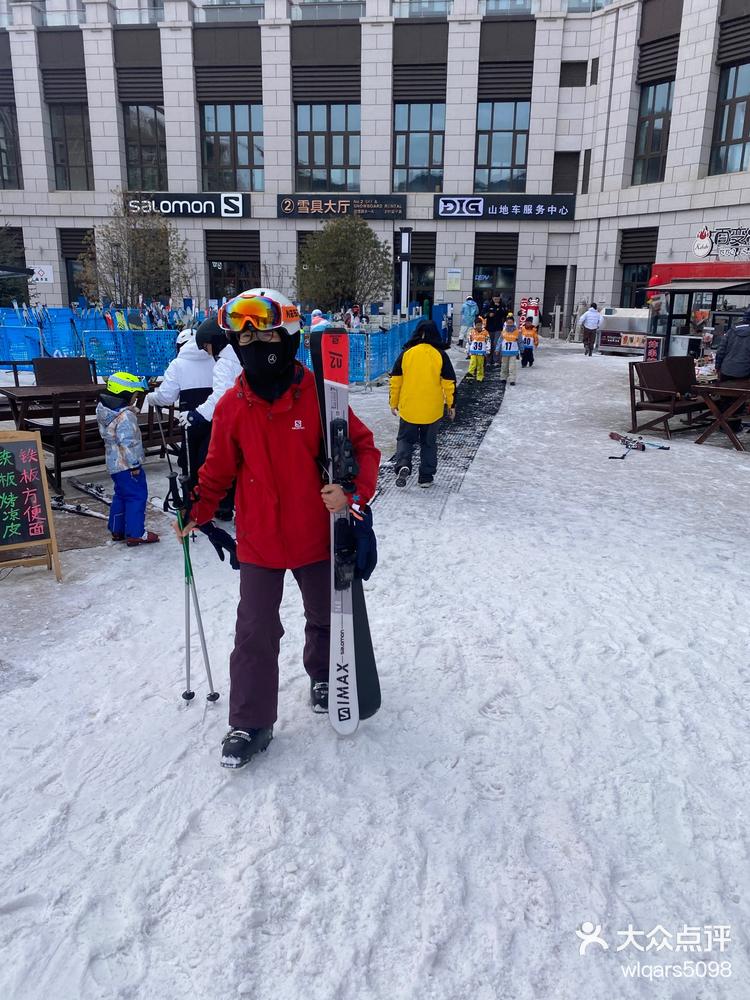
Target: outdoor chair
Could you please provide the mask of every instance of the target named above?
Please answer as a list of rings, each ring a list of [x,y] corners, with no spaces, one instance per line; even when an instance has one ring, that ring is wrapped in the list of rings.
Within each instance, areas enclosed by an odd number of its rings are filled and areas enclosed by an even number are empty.
[[[43,358],[39,357],[32,360],[36,384],[40,386],[59,385],[80,385],[96,382],[96,362],[84,357],[51,357]]]
[[[694,359],[689,358],[671,358],[653,362],[638,361],[629,363],[629,379],[631,410],[631,429],[632,433],[655,428],[660,424],[667,437],[671,438],[672,430],[691,429],[694,425],[693,415],[706,413],[706,404],[700,399],[686,397],[695,381]],[[671,429],[669,420],[676,415],[687,416],[687,421],[683,421],[684,427]],[[641,424],[637,423],[640,412],[657,412],[657,416]]]

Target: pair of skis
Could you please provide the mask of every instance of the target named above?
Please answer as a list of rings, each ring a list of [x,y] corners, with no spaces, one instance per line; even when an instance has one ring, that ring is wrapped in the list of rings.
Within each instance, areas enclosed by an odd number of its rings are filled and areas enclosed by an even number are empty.
[[[642,437],[636,438],[622,435],[617,432],[609,432],[609,438],[620,443],[626,450],[622,455],[614,456],[609,456],[610,459],[625,459],[631,450],[644,451],[648,448],[660,450],[670,450],[669,446],[663,445],[653,442],[644,441]]]
[[[331,515],[331,612],[328,713],[331,725],[339,735],[352,735],[361,720],[369,718],[378,711],[381,701],[380,687],[372,644],[362,581],[355,574],[356,551],[351,548],[349,526],[350,513],[348,508]],[[345,329],[331,327],[310,333],[310,351],[316,383],[329,483],[340,484],[348,493],[352,491],[357,469],[348,427],[349,403],[349,338]]]

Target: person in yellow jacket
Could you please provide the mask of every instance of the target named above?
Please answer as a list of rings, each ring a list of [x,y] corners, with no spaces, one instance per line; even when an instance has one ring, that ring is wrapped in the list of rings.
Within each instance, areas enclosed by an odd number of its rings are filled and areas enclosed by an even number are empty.
[[[539,343],[539,338],[538,333],[531,316],[527,316],[521,329],[522,345],[521,364],[522,368],[528,367],[533,367],[534,361],[534,353]]]
[[[418,484],[425,489],[432,485],[437,468],[437,437],[438,427],[447,405],[451,421],[456,416],[454,409],[456,378],[452,363],[443,349],[443,342],[436,323],[424,319],[418,326],[396,361],[390,375],[389,404],[393,414],[400,417],[395,464],[397,472],[396,486],[404,487],[412,470],[413,448],[419,443],[420,455]]]

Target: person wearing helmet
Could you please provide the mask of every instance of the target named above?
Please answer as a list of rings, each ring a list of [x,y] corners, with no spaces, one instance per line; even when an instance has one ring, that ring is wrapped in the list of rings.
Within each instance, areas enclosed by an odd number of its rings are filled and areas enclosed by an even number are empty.
[[[147,398],[150,406],[168,407],[179,401],[179,413],[188,413],[206,401],[213,391],[213,374],[215,363],[211,356],[197,346],[194,329],[184,328],[176,339],[178,354],[168,365],[161,383]],[[178,457],[178,463],[184,475],[188,476],[190,489],[197,481],[197,469],[206,457],[211,424],[204,421],[199,425],[188,429]]]
[[[114,484],[114,495],[110,510],[108,526],[114,541],[125,540],[128,547],[159,542],[159,535],[145,529],[145,511],[148,498],[146,475],[143,468],[144,452],[138,420],[133,404],[139,393],[145,393],[148,387],[146,381],[126,372],[116,372],[108,378],[105,390],[100,396],[96,411],[99,431],[105,446],[106,465]]]
[[[190,461],[190,487],[197,481],[197,472],[207,453],[212,427],[212,419],[217,404],[225,392],[234,384],[242,369],[232,348],[229,344],[226,333],[218,324],[216,317],[211,317],[203,322],[196,331],[195,340],[196,346],[204,355],[213,359],[211,390],[206,399],[189,409],[181,410],[177,418],[186,430],[188,454]],[[217,520],[232,521],[234,502],[234,491],[230,488],[216,513]]]
[[[339,484],[324,485],[320,464],[323,440],[314,376],[295,359],[300,340],[300,316],[292,302],[276,290],[255,288],[238,295],[220,308],[218,319],[243,369],[234,387],[224,395],[214,411],[212,440],[194,492],[188,522],[182,532],[175,526],[179,538],[211,520],[220,498],[236,478],[236,536],[241,578],[234,649],[230,658],[229,731],[222,742],[222,767],[241,767],[270,744],[277,715],[279,677],[278,658],[282,627],[279,612],[286,569],[291,570],[302,593],[306,622],[303,663],[309,678],[312,711],[327,712],[330,620],[330,513],[346,508],[350,499]],[[365,503],[375,492],[380,456],[369,429],[350,410],[349,431],[359,469],[353,492]]]

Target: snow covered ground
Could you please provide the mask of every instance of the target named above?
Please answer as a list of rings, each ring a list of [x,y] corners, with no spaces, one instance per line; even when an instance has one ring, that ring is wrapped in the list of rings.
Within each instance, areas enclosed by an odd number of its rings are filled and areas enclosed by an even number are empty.
[[[306,705],[300,601],[292,581],[285,594],[280,719],[269,752],[235,775],[218,768],[218,748],[226,726],[227,660],[232,644],[237,578],[201,539],[193,554],[220,701],[209,707],[195,640],[196,701],[184,706],[181,556],[175,542],[132,552],[112,545],[64,554],[62,586],[41,570],[16,570],[0,583],[0,693],[4,733],[0,792],[4,846],[0,856],[0,996],[9,1000],[228,1000],[247,996],[259,1000],[743,1000],[748,997],[750,684],[747,503],[750,462],[716,437],[700,448],[685,434],[667,451],[633,453],[622,463],[606,433],[627,428],[626,361],[546,346],[534,371],[520,372],[460,489],[440,509],[413,487],[383,498],[376,513],[381,565],[366,587],[384,695],[382,711],[345,741]],[[383,389],[355,396],[355,409],[374,424],[386,458],[396,437]],[[594,942],[581,956],[576,931],[587,920],[599,925],[609,950]],[[673,950],[691,939],[683,926],[699,928],[702,952]],[[639,961],[642,977],[627,978],[620,967]],[[618,952],[629,924],[636,942]]]

